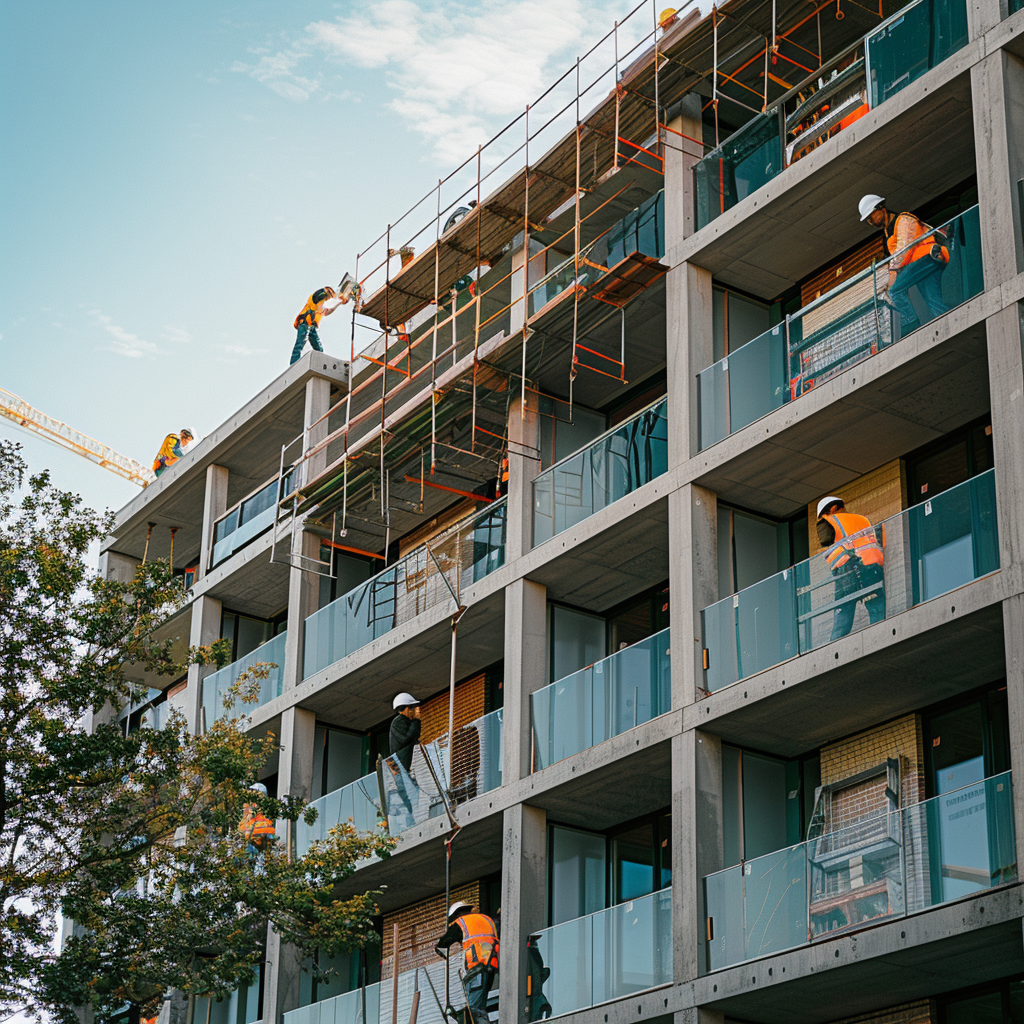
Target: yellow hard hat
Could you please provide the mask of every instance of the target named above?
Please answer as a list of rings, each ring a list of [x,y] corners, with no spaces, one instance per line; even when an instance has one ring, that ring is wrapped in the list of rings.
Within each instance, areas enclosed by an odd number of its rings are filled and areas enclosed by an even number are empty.
[[[662,26],[667,22],[674,18],[677,13],[676,9],[668,8],[663,10],[659,16],[659,25]]]

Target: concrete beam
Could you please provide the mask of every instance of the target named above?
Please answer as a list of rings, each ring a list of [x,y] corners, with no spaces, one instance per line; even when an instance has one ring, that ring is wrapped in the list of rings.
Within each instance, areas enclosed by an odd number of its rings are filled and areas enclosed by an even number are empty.
[[[100,554],[98,569],[101,579],[116,581],[122,583],[130,583],[133,579],[140,563],[138,559],[109,550]]]
[[[211,560],[215,522],[227,510],[228,480],[228,468],[217,465],[209,465],[206,470],[206,483],[204,500],[203,521],[200,546],[200,559],[197,580],[205,577],[209,570]]]
[[[527,979],[526,944],[528,936],[547,925],[547,819],[544,811],[525,804],[518,804],[505,810],[502,871],[502,924],[499,990],[500,1015],[502,1022],[525,1023]]]
[[[222,605],[220,601],[204,595],[193,602],[189,646],[207,646],[221,637]],[[192,732],[198,735],[202,730],[202,701],[203,679],[217,669],[213,666],[192,664],[188,669],[188,678],[186,694],[185,712]],[[207,730],[213,722],[206,722]]]
[[[513,581],[506,591],[505,611],[504,666],[504,750],[503,779],[505,784],[525,778],[531,771],[532,730],[530,711],[530,695],[548,683],[547,634],[547,599],[545,586],[524,579]]]

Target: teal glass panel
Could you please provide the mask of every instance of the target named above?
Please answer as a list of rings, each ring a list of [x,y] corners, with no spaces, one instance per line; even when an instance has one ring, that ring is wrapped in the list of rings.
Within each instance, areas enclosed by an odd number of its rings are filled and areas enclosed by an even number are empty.
[[[296,856],[305,856],[313,842],[327,840],[330,829],[350,820],[356,831],[371,832],[377,828],[379,815],[379,795],[377,775],[373,773],[337,789],[310,803],[318,812],[316,821],[308,826],[301,817],[295,825]]]
[[[528,940],[528,969],[535,986],[530,999],[530,1020],[564,1014],[672,982],[671,887],[649,895],[534,933]]]
[[[693,169],[696,199],[697,227],[702,228],[783,171],[783,151],[778,113],[774,113],[759,115],[727,139],[716,149],[706,155]]]
[[[211,566],[215,566],[268,529],[274,522],[276,511],[277,478],[275,478],[254,494],[247,498],[214,525],[214,541]]]
[[[243,657],[203,679],[203,705],[207,728],[216,720],[226,716],[235,717],[249,713],[281,694],[284,669],[287,632],[283,632]],[[254,703],[246,703],[237,697],[229,709],[225,707],[224,701],[228,691],[243,674],[258,664],[272,665],[265,679],[253,680],[258,686],[258,700]]]
[[[670,686],[669,633],[666,629],[531,694],[531,720],[533,732],[532,770],[539,770],[667,712],[670,708]]]
[[[663,257],[665,252],[664,213],[664,190],[661,190],[623,218],[609,230],[606,236],[608,251],[605,263],[610,268],[632,253],[638,253],[659,258]]]
[[[870,102],[873,108],[897,93],[963,47],[968,41],[967,9],[964,0],[918,0],[900,11],[867,37],[867,59]]]
[[[431,608],[453,604],[453,592],[459,594],[504,564],[506,528],[506,500],[502,499],[456,525],[447,532],[309,616],[304,622],[305,642],[303,678],[307,678]]]
[[[533,531],[534,546],[577,524],[618,499],[630,493],[664,473],[668,469],[667,399],[661,399],[604,434],[590,445],[539,474],[533,481],[534,508]]]

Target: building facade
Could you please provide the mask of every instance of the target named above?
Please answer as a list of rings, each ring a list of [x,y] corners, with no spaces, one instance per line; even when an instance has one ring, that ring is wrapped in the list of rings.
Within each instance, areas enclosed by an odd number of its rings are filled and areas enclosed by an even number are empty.
[[[170,688],[144,678],[126,717],[158,724],[177,705],[197,731],[225,712],[220,695],[250,663],[273,663],[248,727],[281,737],[267,788],[316,801],[320,819],[281,836],[301,852],[339,820],[373,829],[381,813],[400,842],[391,859],[365,863],[344,886],[381,889],[381,946],[340,960],[330,983],[317,985],[271,933],[257,986],[197,1011],[206,1021],[323,1024],[407,1020],[418,990],[418,1020],[441,1020],[446,979],[432,945],[444,930],[447,850],[451,899],[465,899],[502,922],[497,1019],[792,1024],[1024,1021],[1024,896],[1016,861],[1024,819],[1024,595],[1024,13],[996,0],[789,9],[733,0],[718,12],[665,25],[614,68],[614,87],[541,157],[503,185],[476,183],[473,204],[445,206],[430,244],[383,263],[383,281],[364,290],[359,316],[383,333],[356,360],[309,352],[120,512],[101,559],[108,575],[170,552],[189,570],[189,600],[160,630],[186,644],[231,639],[236,660],[215,674],[196,666]],[[856,211],[865,192],[935,229],[895,256]],[[399,690],[423,700],[423,733],[409,773],[389,755],[386,731]],[[821,546],[815,506],[831,494],[872,523],[872,533]]]

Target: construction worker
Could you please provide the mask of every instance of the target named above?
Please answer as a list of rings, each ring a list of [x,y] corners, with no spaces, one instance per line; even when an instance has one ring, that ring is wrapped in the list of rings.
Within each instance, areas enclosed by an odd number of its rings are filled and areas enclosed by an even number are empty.
[[[873,193],[861,197],[859,205],[861,221],[882,228],[889,254],[897,254],[889,262],[887,289],[890,299],[900,314],[900,332],[903,337],[920,327],[921,323],[909,295],[909,289],[915,285],[930,315],[928,322],[950,310],[942,296],[941,277],[949,262],[949,253],[943,232],[935,230],[911,213],[892,214],[886,207],[884,198]]]
[[[167,469],[183,457],[185,448],[193,441],[193,433],[187,428],[182,428],[179,434],[171,433],[166,436],[153,463],[152,469],[157,478]]]
[[[884,527],[873,528],[867,517],[847,512],[842,497],[829,496],[820,500],[817,507],[817,533],[821,547],[826,548],[825,559],[835,580],[833,626],[830,642],[850,634],[852,627],[857,603],[863,600],[871,624],[885,619],[884,564]]]
[[[413,790],[418,789],[415,779],[411,773],[412,760],[415,748],[419,741],[422,727],[419,702],[409,692],[401,692],[393,699],[393,708],[396,714],[390,725],[389,736],[389,744],[392,756],[389,760],[388,767],[393,776],[396,792],[407,810],[410,819],[407,824],[412,824],[413,808]]]
[[[260,852],[277,838],[274,823],[264,815],[257,804],[248,802],[243,805],[243,816],[237,829],[249,843],[250,851],[254,856]],[[261,783],[256,783],[250,786],[250,790],[261,796],[267,796],[267,787]]]
[[[334,312],[345,300],[343,299],[336,304],[325,308],[325,303],[339,296],[332,286],[324,286],[310,295],[303,308],[295,318],[294,326],[298,332],[290,361],[290,365],[299,360],[307,337],[314,351],[323,352],[319,339],[318,328],[321,318]]]
[[[453,944],[461,943],[465,966],[465,972],[462,977],[467,1002],[474,1024],[488,1024],[489,1018],[487,1007],[488,996],[498,977],[499,943],[497,924],[490,916],[474,911],[472,906],[462,901],[456,901],[448,910],[448,929],[435,945],[435,950],[442,959]]]

